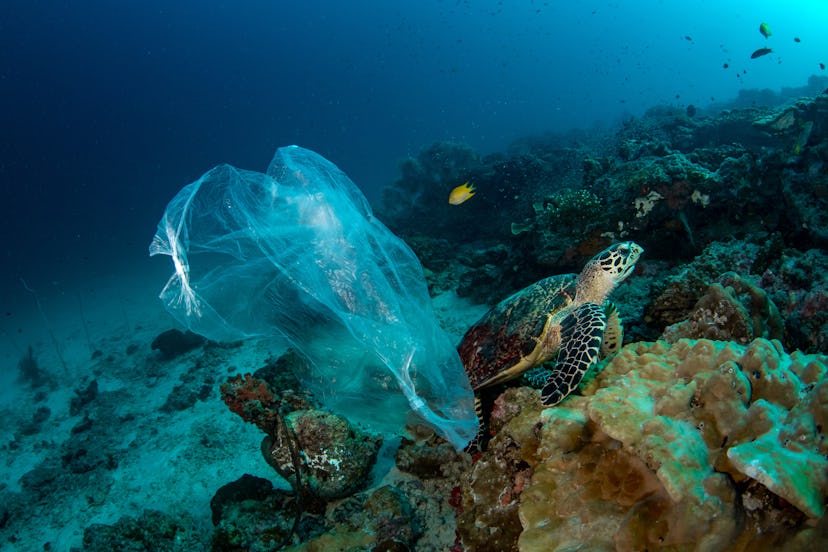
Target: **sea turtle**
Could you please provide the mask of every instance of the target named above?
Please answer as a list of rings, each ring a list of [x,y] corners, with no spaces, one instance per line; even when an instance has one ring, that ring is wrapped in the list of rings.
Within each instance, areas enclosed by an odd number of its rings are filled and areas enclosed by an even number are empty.
[[[468,330],[458,346],[458,351],[475,393],[484,388],[505,382],[557,356],[554,368],[546,379],[541,392],[541,401],[544,406],[556,405],[577,388],[584,374],[600,357],[616,350],[624,337],[620,319],[614,307],[607,299],[612,290],[632,272],[644,248],[633,242],[620,242],[600,252],[587,263],[581,273],[552,276],[539,281],[511,295],[489,311]],[[480,400],[475,401],[480,416]]]

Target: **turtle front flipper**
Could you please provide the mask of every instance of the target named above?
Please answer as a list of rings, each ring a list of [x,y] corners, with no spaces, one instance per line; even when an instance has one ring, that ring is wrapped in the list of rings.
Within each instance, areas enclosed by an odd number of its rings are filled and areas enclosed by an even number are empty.
[[[585,373],[598,359],[607,319],[604,307],[593,303],[585,303],[561,322],[561,346],[554,370],[541,391],[541,401],[544,406],[553,406],[560,402],[577,388]]]
[[[617,309],[613,303],[608,301],[605,305],[606,325],[602,340],[599,358],[603,359],[612,354],[618,351],[622,344],[624,335],[622,322]]]

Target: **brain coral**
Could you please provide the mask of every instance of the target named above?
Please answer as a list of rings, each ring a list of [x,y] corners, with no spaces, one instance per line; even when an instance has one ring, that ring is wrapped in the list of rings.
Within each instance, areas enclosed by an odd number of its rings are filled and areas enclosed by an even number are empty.
[[[817,549],[828,545],[823,513],[828,490],[828,446],[823,433],[828,421],[828,357],[785,352],[777,340],[757,339],[746,345],[720,341],[680,339],[676,342],[635,343],[624,347],[582,391],[557,407],[508,419],[476,467],[476,479],[483,479],[482,468],[490,464],[502,480],[504,464],[491,457],[521,450],[522,463],[513,458],[509,464],[523,466],[520,478],[527,478],[526,465],[531,467],[530,481],[521,487],[517,508],[522,529],[513,547],[522,550],[614,549],[625,550],[750,550],[792,546],[796,549]],[[486,507],[467,496],[466,509],[484,516]]]

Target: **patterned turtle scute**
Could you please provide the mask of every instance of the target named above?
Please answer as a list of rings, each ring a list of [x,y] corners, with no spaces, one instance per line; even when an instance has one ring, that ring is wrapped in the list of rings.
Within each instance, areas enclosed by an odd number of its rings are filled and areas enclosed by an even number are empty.
[[[550,315],[568,306],[574,298],[577,274],[551,276],[519,291],[497,305],[468,330],[458,349],[470,379],[472,388],[476,390],[491,383],[492,378],[500,375],[505,367],[515,366],[534,351],[544,333],[544,326],[548,323]]]

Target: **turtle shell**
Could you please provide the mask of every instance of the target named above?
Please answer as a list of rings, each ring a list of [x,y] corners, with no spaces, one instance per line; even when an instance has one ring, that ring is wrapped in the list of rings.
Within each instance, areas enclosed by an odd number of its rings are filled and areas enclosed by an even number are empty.
[[[476,390],[491,384],[509,380],[519,375],[524,371],[548,359],[549,355],[545,357],[532,359],[532,354],[538,345],[559,322],[564,312],[568,312],[575,296],[578,274],[555,275],[539,281],[519,291],[502,301],[490,310],[467,331],[458,347],[458,351],[470,380],[472,388]],[[554,317],[550,324],[550,317]]]

